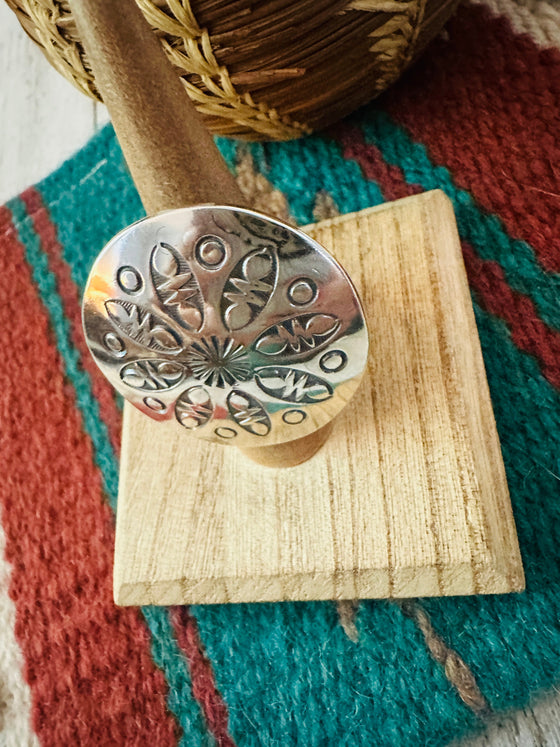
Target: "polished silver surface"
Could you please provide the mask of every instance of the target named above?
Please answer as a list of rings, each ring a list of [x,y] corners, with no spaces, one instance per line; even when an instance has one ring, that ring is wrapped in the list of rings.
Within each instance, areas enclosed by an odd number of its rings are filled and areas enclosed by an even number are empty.
[[[114,237],[97,258],[87,283],[83,307],[83,320],[87,343],[99,367],[120,393],[142,411],[158,420],[174,419],[190,433],[217,442],[248,446],[270,445],[300,438],[327,424],[344,407],[356,390],[365,368],[368,348],[367,332],[358,297],[345,272],[321,246],[303,233],[254,211],[220,206],[200,206],[167,212],[138,222]]]

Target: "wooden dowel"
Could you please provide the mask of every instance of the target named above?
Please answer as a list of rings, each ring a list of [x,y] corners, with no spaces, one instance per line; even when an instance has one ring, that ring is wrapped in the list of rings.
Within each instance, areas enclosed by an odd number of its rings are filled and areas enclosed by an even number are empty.
[[[207,203],[243,205],[244,199],[234,179],[184,89],[177,72],[166,58],[160,43],[149,27],[136,4],[131,0],[72,0],[71,7],[79,32],[93,69],[97,86],[108,109],[121,146],[146,211],[150,214],[194,204]]]
[[[109,112],[123,152],[146,211],[150,214],[196,204],[208,203],[245,206],[245,201],[234,179],[185,91],[176,71],[166,57],[159,41],[149,27],[134,0],[71,0],[70,5],[83,45],[92,67],[97,87]],[[277,446],[259,447],[242,450],[253,460],[267,466],[292,466],[308,459],[322,446],[330,431],[330,425],[304,438]]]

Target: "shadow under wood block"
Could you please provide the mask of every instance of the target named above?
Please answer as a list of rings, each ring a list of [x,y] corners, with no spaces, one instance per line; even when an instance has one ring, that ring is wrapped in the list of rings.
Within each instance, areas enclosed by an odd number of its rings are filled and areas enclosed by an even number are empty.
[[[332,435],[313,459],[290,469],[272,469],[251,462],[237,449],[208,444],[179,431],[173,423],[156,423],[126,404],[117,521],[114,580],[115,600],[123,605],[239,602],[423,596],[510,592],[524,589],[524,577],[498,439],[452,206],[442,192],[434,191],[309,226],[308,233],[333,253],[349,273],[363,301],[370,334],[370,354],[367,373],[355,398],[335,421]]]

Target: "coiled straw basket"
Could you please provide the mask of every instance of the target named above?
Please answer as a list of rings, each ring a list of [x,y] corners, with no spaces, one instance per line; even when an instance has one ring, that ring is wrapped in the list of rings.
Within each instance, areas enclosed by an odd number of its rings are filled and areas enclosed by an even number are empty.
[[[375,97],[392,83],[440,30],[458,4],[458,0],[260,0],[137,0],[211,131],[217,134],[252,139],[286,139],[295,138],[331,123]],[[7,0],[26,31],[41,47],[55,68],[89,96],[99,98],[87,58],[80,43],[73,18],[65,0]]]

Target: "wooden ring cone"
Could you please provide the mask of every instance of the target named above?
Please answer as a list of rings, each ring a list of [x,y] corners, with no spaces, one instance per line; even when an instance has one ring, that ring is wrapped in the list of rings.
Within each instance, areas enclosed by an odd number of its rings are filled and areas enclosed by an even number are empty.
[[[98,365],[117,389],[137,407],[156,420],[175,420],[197,437],[238,445],[252,460],[272,466],[293,466],[311,457],[328,437],[333,419],[355,393],[367,364],[368,334],[358,296],[343,268],[320,246],[300,231],[245,208],[241,193],[162,50],[134,2],[78,1],[71,3],[89,57],[133,177],[149,217],[123,231],[106,246],[93,267],[84,295],[84,324],[87,342]]]

